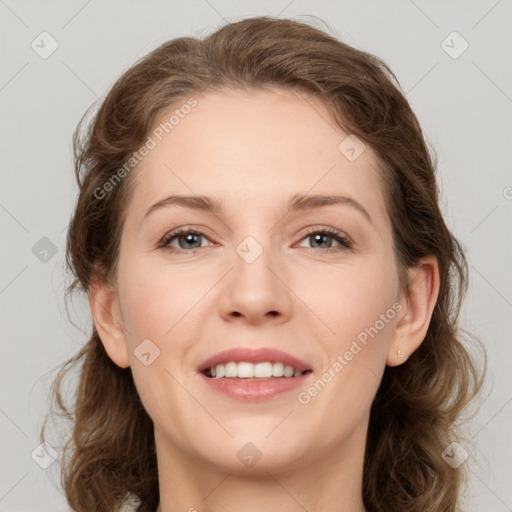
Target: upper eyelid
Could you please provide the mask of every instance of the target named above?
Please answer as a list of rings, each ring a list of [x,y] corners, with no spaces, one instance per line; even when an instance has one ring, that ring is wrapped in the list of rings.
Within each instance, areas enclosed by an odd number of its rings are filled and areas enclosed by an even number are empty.
[[[210,232],[205,228],[198,228],[185,226],[183,227],[174,229],[167,232],[164,235],[160,240],[163,241],[174,238],[181,235],[191,233],[196,234],[210,238],[216,238],[208,233]]]

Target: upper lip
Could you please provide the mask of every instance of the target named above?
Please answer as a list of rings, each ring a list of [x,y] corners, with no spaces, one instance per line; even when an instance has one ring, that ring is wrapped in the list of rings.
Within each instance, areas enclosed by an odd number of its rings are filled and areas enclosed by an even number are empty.
[[[202,372],[219,364],[225,364],[231,361],[242,362],[242,361],[254,363],[263,362],[281,362],[287,365],[292,366],[295,370],[304,371],[311,369],[309,365],[303,361],[283,351],[266,347],[257,349],[240,347],[226,350],[212,356],[201,363],[198,370]]]

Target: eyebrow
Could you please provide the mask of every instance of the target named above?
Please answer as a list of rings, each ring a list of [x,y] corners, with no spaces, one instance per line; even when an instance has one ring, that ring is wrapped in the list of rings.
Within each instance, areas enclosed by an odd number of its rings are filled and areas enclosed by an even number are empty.
[[[359,202],[352,198],[346,196],[332,195],[318,195],[296,194],[289,199],[286,213],[301,211],[332,205],[346,205],[351,207],[360,213],[373,225],[372,219],[369,213]],[[178,206],[198,210],[219,215],[223,210],[222,204],[214,198],[206,196],[190,195],[171,195],[159,201],[148,208],[144,215],[143,220],[159,209],[170,206]]]

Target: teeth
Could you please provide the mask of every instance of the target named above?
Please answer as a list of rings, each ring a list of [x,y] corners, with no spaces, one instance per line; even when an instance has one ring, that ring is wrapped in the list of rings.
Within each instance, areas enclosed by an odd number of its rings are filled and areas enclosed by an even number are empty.
[[[272,375],[275,377],[282,377],[284,374],[284,364],[279,362],[275,362],[272,366]]]
[[[251,365],[254,369],[254,378],[271,378],[273,375],[273,364],[269,362],[261,362],[254,365],[250,363],[245,364]],[[240,378],[243,376],[239,374]],[[238,365],[243,364],[242,362]]]
[[[285,366],[284,369],[284,377],[293,377],[294,373],[295,372],[293,367],[289,366]]]
[[[238,376],[237,366],[237,362],[228,362],[225,366],[225,372],[224,376],[227,378],[234,378]]]
[[[239,362],[236,366],[236,375],[232,375],[233,377],[246,378],[251,378],[255,377],[255,365],[252,364],[247,362]],[[228,363],[228,365],[230,364],[232,363]]]
[[[259,362],[255,364],[248,362],[238,362],[232,361],[225,364],[219,364],[211,368],[207,371],[207,375],[216,378],[229,378],[252,379],[252,378],[267,379],[274,377],[298,377],[305,373],[299,370],[295,370],[292,366],[286,365],[280,362]]]

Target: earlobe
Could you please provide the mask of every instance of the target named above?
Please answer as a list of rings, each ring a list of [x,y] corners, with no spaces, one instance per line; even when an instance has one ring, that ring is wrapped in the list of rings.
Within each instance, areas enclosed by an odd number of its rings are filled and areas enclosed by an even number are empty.
[[[389,345],[386,362],[387,366],[396,366],[404,363],[407,359],[421,344],[426,336],[432,315],[438,297],[440,284],[438,263],[434,256],[427,256],[419,260],[418,265],[409,270],[409,290],[403,297],[401,302],[405,305],[404,312],[394,328],[392,339]]]
[[[88,299],[95,326],[106,352],[115,364],[122,368],[130,367],[127,345],[124,333],[117,291],[109,284],[103,276],[96,273],[91,282],[88,294]]]

